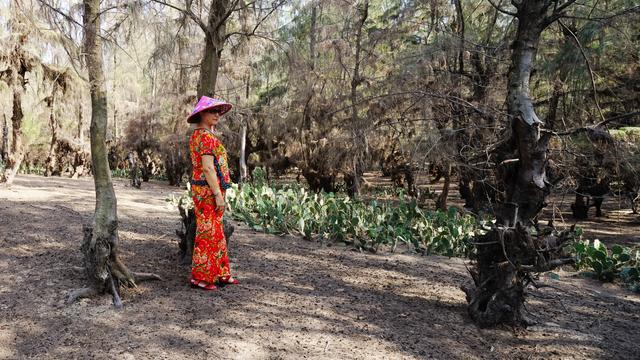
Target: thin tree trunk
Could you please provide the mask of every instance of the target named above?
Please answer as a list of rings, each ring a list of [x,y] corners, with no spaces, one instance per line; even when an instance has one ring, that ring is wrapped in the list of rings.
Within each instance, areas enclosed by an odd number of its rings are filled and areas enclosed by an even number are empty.
[[[242,184],[246,181],[247,175],[247,168],[245,156],[246,144],[247,126],[246,119],[243,119],[241,130],[240,138],[241,144],[240,142],[239,166],[240,172],[239,183]]]
[[[8,156],[9,142],[9,133],[8,122],[6,116],[3,112],[2,117],[3,121],[2,126],[2,140],[0,143],[0,159],[3,163],[7,160]]]
[[[22,97],[26,84],[25,76],[26,72],[26,68],[22,66],[18,66],[18,68],[13,70],[11,83],[13,91],[12,112],[12,142],[9,153],[7,157],[4,173],[1,180],[9,184],[13,183],[14,178],[18,171],[24,157],[24,153],[22,141],[22,122],[24,115],[22,109]]]
[[[436,209],[443,210],[447,210],[447,201],[450,188],[451,178],[452,167],[451,163],[447,163],[446,167],[444,183],[442,192],[438,198],[436,202]]]
[[[311,11],[311,18],[309,38],[309,46],[310,66],[312,70],[315,68],[316,57],[317,27],[317,5],[313,4]]]
[[[53,93],[51,96],[46,98],[45,100],[50,113],[49,121],[49,125],[52,133],[50,147],[46,162],[45,176],[59,175],[59,172],[56,171],[57,164],[58,136],[59,125],[57,119],[55,115],[55,96]]]
[[[117,105],[115,100],[115,96],[117,87],[116,81],[117,65],[117,51],[114,50],[113,56],[114,76],[112,85],[113,107],[113,116],[114,138],[114,142],[117,147],[118,139],[118,130]],[[152,94],[152,98],[155,98],[155,78],[153,84]]]
[[[81,144],[84,143],[84,134],[83,129],[84,125],[83,112],[82,102],[80,101],[79,100],[78,107],[78,118],[77,131],[76,135],[78,140]]]
[[[351,184],[350,196],[360,196],[362,176],[364,172],[364,166],[366,147],[366,134],[360,123],[358,114],[357,101],[357,89],[362,80],[360,76],[360,67],[362,47],[362,31],[365,23],[368,17],[369,4],[369,0],[365,0],[361,9],[361,15],[356,32],[355,64],[353,74],[351,81],[351,92],[350,96],[351,104],[352,135],[354,139],[355,149],[353,156],[353,164]]]

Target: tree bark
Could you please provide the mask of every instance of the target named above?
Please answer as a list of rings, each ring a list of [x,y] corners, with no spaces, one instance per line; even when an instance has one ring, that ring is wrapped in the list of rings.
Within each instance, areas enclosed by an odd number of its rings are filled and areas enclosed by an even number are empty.
[[[444,183],[442,192],[438,198],[436,202],[436,209],[446,211],[447,209],[447,201],[450,188],[452,168],[450,161],[446,166]]]
[[[240,142],[239,166],[240,174],[239,179],[239,183],[242,184],[246,181],[247,175],[247,168],[245,155],[246,151],[246,144],[247,126],[246,119],[243,119],[241,127]]]
[[[50,113],[49,121],[49,125],[52,133],[50,147],[46,162],[45,176],[60,175],[60,173],[57,169],[58,136],[59,124],[55,115],[55,94],[53,94],[45,99],[45,100]]]
[[[215,93],[217,77],[221,56],[226,38],[226,28],[227,14],[230,10],[231,0],[213,0],[211,3],[207,25],[205,32],[205,46],[201,64],[200,78],[197,93],[198,97],[205,96],[213,97]]]
[[[82,249],[85,269],[91,284],[92,293],[98,293],[111,292],[114,297],[114,303],[117,307],[121,307],[118,291],[120,284],[135,286],[134,276],[120,260],[118,256],[118,248],[119,244],[118,233],[117,203],[107,157],[106,136],[108,119],[107,114],[107,98],[103,66],[101,40],[98,34],[100,30],[100,22],[99,12],[100,0],[84,0],[84,39],[85,55],[89,77],[92,109],[90,133],[91,141],[91,154],[96,196],[95,212],[91,224],[85,225]]]
[[[369,0],[365,0],[361,9],[361,15],[356,32],[355,64],[351,81],[351,95],[350,93],[351,107],[352,135],[354,139],[353,166],[350,184],[348,191],[350,196],[360,196],[362,177],[364,171],[364,165],[367,149],[367,141],[365,131],[360,123],[358,114],[357,101],[358,98],[357,89],[362,80],[360,74],[360,67],[362,47],[362,32],[365,23],[368,17],[369,4]]]
[[[311,70],[315,70],[316,55],[317,31],[317,5],[313,3],[311,10],[310,30],[309,37],[309,46],[310,66]]]
[[[23,66],[21,62],[26,60],[20,58],[19,52],[15,56],[19,58],[13,60],[18,62],[11,72],[10,84],[13,92],[12,109],[12,114],[11,118],[12,124],[12,140],[10,150],[7,157],[4,172],[0,181],[12,184],[24,157],[24,153],[22,141],[22,123],[24,115],[22,108],[22,98],[26,85],[25,75],[27,71],[27,66]]]
[[[535,112],[529,94],[529,82],[541,33],[551,22],[546,14],[553,2],[546,0],[512,1],[517,8],[518,30],[512,46],[512,60],[508,75],[507,107],[511,123],[510,141],[498,149],[496,175],[502,198],[495,209],[496,225],[488,233],[475,239],[477,246],[476,264],[471,274],[476,285],[475,289],[466,289],[469,314],[474,321],[483,327],[504,324],[522,326],[528,323],[523,313],[525,296],[525,287],[530,278],[529,272],[544,272],[571,260],[566,258],[561,261],[553,259],[562,255],[560,244],[569,237],[562,237],[552,249],[545,245],[546,238],[532,235],[530,229],[534,225],[536,216],[544,206],[545,199],[549,192],[546,180],[547,150],[549,138],[541,135],[542,124]]]
[[[2,114],[3,123],[2,124],[2,140],[0,143],[0,160],[4,164],[8,157],[9,141],[9,129],[7,120],[5,114]]]

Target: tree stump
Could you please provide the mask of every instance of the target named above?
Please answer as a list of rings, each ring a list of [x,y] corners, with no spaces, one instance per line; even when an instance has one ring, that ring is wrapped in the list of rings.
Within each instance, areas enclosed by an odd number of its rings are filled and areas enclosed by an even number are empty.
[[[175,231],[179,238],[180,260],[181,264],[187,265],[191,264],[194,246],[196,229],[196,222],[195,213],[193,208],[188,209],[183,206],[184,205],[180,203],[178,207],[182,221],[181,225],[181,229]],[[223,219],[223,225],[225,237],[227,243],[227,247],[229,250],[230,239],[235,229],[233,225],[225,219]]]

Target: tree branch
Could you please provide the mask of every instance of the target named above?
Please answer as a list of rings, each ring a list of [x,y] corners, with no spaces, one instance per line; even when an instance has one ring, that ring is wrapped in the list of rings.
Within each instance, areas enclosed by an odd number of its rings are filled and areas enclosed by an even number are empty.
[[[602,121],[594,125],[590,126],[582,127],[569,130],[561,132],[557,132],[547,129],[541,129],[542,132],[557,136],[567,136],[574,135],[581,132],[585,132],[595,130],[604,126],[612,122],[636,116],[636,115],[640,115],[640,111],[635,111],[629,113],[618,115],[608,119]]]
[[[588,69],[592,85],[593,91],[593,99],[602,121],[606,121],[602,111],[597,98],[597,90],[595,80],[593,75],[593,71],[587,56],[579,40],[573,31],[565,25],[558,18],[558,22],[562,28],[570,34],[576,43],[576,45],[580,51],[584,59]]]
[[[501,8],[500,6],[502,2],[502,1],[497,5],[492,1],[494,0],[488,0],[489,3],[498,11],[504,14],[516,17],[517,14],[516,13],[507,11]]]
[[[152,1],[159,4],[163,5],[178,11],[191,18],[206,34],[209,30],[205,23],[197,16],[192,12],[190,8],[188,9],[183,9],[173,5],[161,0],[150,0]],[[192,3],[189,3],[189,7],[190,5]]]

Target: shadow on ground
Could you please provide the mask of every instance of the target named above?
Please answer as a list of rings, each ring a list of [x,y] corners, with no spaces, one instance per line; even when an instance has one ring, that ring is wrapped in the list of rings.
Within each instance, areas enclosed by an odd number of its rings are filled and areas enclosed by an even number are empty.
[[[337,244],[330,247],[289,236],[282,237],[258,234],[239,225],[230,245],[233,269],[242,283],[213,292],[190,289],[187,284],[188,268],[179,265],[174,231],[180,221],[176,213],[164,206],[164,196],[178,190],[157,184],[145,184],[142,191],[128,187],[125,182],[117,182],[123,256],[127,264],[136,271],[154,271],[165,279],[123,292],[124,310],[116,311],[108,295],[83,300],[69,307],[59,304],[67,291],[84,285],[84,275],[75,269],[82,261],[79,249],[82,236],[81,223],[88,220],[93,210],[92,181],[20,176],[11,189],[0,189],[0,354],[0,358],[63,358],[174,359],[199,358],[270,359],[397,359],[430,358],[447,359],[496,358],[522,359],[577,358],[629,359],[640,350],[640,298],[613,285],[604,285],[561,272],[561,280],[540,279],[556,287],[534,291],[527,307],[540,324],[526,331],[477,329],[467,318],[464,295],[458,286],[468,281],[464,260],[396,254],[363,254]]]

